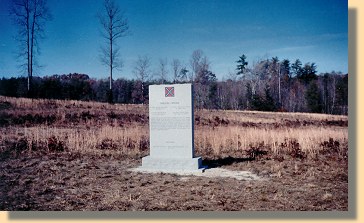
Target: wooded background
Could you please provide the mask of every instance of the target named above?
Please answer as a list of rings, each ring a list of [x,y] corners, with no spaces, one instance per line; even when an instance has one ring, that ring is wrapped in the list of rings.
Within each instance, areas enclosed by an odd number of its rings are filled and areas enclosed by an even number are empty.
[[[217,109],[246,110],[275,111],[322,113],[348,115],[348,74],[336,72],[317,74],[316,63],[307,63],[303,65],[299,59],[292,63],[288,60],[279,61],[277,57],[261,60],[248,66],[247,62],[241,60],[245,55],[241,56],[237,63],[236,73],[232,73],[221,80],[217,80],[216,76],[210,69],[211,64],[201,50],[197,50],[191,55],[190,66],[183,66],[176,58],[170,63],[166,60],[160,60],[158,70],[151,71],[150,57],[139,57],[135,64],[133,75],[136,77],[132,80],[121,78],[114,80],[112,89],[113,103],[138,104],[148,104],[148,86],[152,84],[193,83],[195,93],[194,97],[196,109]],[[54,75],[42,77],[34,77],[32,82],[33,86],[30,98],[66,99],[107,102],[110,98],[109,79],[99,79],[91,78],[86,74],[70,74]],[[5,96],[18,97],[24,97],[29,96],[27,90],[27,77],[22,77],[0,78],[0,94]]]

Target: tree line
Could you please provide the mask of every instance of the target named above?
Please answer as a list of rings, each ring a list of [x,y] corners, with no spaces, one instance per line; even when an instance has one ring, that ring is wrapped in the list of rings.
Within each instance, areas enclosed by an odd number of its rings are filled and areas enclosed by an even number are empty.
[[[348,115],[348,74],[336,72],[317,74],[316,63],[308,63],[304,64],[298,59],[292,63],[286,59],[281,61],[276,57],[259,61],[249,65],[244,54],[236,61],[236,73],[232,73],[218,81],[216,76],[210,69],[211,65],[208,59],[201,50],[197,50],[192,53],[189,66],[185,66],[177,59],[173,59],[169,66],[166,59],[160,60],[158,71],[152,72],[150,58],[146,57],[139,57],[135,63],[133,73],[135,78],[130,80],[122,78],[113,80],[112,94],[114,103],[135,104],[148,104],[148,86],[154,84],[192,83],[194,87],[194,96],[196,109],[256,110],[267,111],[307,112]],[[68,74],[47,76],[43,77],[33,77],[32,98],[39,98],[69,100],[79,100],[109,102],[110,84],[110,79],[99,79],[91,78],[86,74]],[[27,85],[27,78],[23,77],[0,78],[0,95],[16,97],[24,97],[28,96]]]

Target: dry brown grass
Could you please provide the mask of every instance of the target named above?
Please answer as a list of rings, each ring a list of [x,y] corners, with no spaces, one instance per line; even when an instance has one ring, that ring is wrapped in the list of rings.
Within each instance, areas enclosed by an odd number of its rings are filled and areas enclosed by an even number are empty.
[[[1,137],[2,141],[16,141],[25,137],[30,151],[33,146],[48,149],[49,142],[52,137],[70,152],[100,154],[122,154],[130,156],[139,157],[147,152],[149,148],[148,107],[144,105],[123,105],[117,104],[113,105],[95,102],[66,101],[56,100],[34,100],[22,98],[17,99],[0,96],[0,102],[3,108],[0,112],[6,117],[3,122],[11,124],[0,129],[4,133]],[[195,148],[198,155],[210,157],[245,156],[254,149],[263,150],[275,157],[292,152],[302,152],[307,158],[316,158],[319,153],[326,150],[336,150],[338,156],[345,157],[347,153],[348,141],[347,116],[337,116],[322,114],[288,113],[259,112],[255,111],[220,111],[198,110],[195,115]]]
[[[223,110],[198,110],[197,114],[202,117],[213,120],[217,117],[224,118],[228,120],[233,123],[240,123],[249,122],[265,124],[273,123],[277,123],[289,121],[305,121],[309,122],[336,121],[347,121],[347,116],[337,115],[322,114],[308,113],[299,113],[277,112],[248,111]]]
[[[300,149],[310,157],[312,158],[316,157],[319,152],[326,149],[324,144],[331,139],[335,139],[335,142],[339,143],[338,153],[342,156],[348,155],[346,154],[348,143],[348,135],[347,128],[343,127],[332,128],[322,127],[309,127],[291,128],[265,129],[249,127],[232,127],[224,127],[207,128],[203,128],[196,130],[195,141],[195,147],[200,150],[204,151],[208,150],[212,150],[214,155],[228,155],[229,153],[238,154],[245,154],[245,152],[253,147],[257,147],[262,146],[267,149],[275,155],[278,155],[286,152],[293,148],[286,144],[293,142],[297,142]]]
[[[17,142],[21,139],[25,139],[27,148],[24,152],[31,153],[32,151],[43,150],[46,152],[51,152],[49,148],[58,143],[59,150],[66,150],[72,153],[98,155],[122,156],[135,157],[139,157],[143,154],[145,155],[149,146],[149,132],[146,128],[141,126],[125,127],[115,127],[106,125],[99,128],[88,129],[74,128],[61,128],[45,126],[29,127],[22,127],[8,128],[6,136],[4,134],[1,140],[5,140],[12,135],[13,141]]]
[[[40,99],[18,98],[0,96],[0,102],[4,103],[5,102],[9,102],[14,109],[27,110],[32,110],[57,109],[67,108],[75,107],[73,108],[104,109],[112,110],[131,111],[136,111],[145,112],[146,105],[132,105],[122,104],[124,105],[116,104],[112,104],[90,101],[65,100],[47,99]]]

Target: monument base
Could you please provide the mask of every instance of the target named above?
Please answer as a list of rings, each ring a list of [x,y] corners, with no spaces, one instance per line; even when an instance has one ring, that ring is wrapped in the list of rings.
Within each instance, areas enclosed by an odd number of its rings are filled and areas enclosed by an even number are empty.
[[[142,166],[138,169],[143,170],[157,172],[164,172],[168,173],[179,172],[203,172],[204,168],[202,166],[202,161],[201,157],[191,158],[187,159],[187,158],[178,159],[174,158],[170,158],[156,157],[147,156],[142,158]]]

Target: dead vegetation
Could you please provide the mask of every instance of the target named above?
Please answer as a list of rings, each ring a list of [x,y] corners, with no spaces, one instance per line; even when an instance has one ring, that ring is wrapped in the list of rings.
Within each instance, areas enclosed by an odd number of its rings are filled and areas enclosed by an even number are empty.
[[[92,102],[45,100],[34,100],[19,98],[9,98],[0,96],[0,182],[0,210],[347,210],[348,206],[348,156],[348,116],[335,116],[319,114],[289,113],[277,113],[246,111],[216,111],[200,110],[195,112],[195,154],[203,157],[203,163],[211,167],[221,167],[233,170],[247,170],[264,177],[268,181],[257,182],[240,181],[232,179],[213,179],[198,177],[190,178],[187,182],[177,175],[161,174],[145,174],[130,172],[127,168],[139,166],[141,158],[149,153],[148,107],[141,105],[114,105]]]

